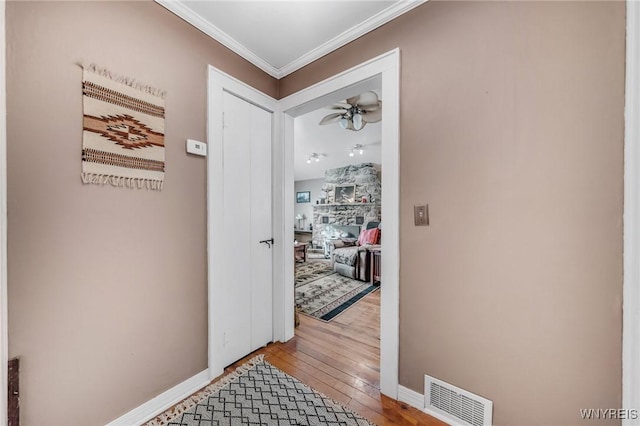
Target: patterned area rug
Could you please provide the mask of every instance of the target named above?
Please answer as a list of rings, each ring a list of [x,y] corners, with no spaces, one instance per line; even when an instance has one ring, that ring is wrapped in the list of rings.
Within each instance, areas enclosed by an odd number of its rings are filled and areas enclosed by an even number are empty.
[[[369,426],[373,424],[355,413],[285,373],[263,360],[261,355],[239,367],[230,375],[204,389],[146,424],[146,426],[162,426],[166,425],[181,426],[240,425],[338,425],[353,426],[364,425]]]
[[[379,289],[379,286],[374,286],[367,282],[358,281],[335,273],[330,275],[307,283],[296,287],[295,292],[295,301],[299,312],[327,322],[330,321],[344,311],[368,294]]]
[[[333,271],[328,260],[318,260],[304,263],[296,263],[295,268],[295,286],[297,287],[328,275],[333,274]]]

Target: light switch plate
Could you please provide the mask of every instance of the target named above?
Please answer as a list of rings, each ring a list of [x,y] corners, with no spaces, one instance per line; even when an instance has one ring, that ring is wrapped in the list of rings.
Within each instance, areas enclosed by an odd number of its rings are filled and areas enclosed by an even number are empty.
[[[424,204],[422,205],[414,205],[414,220],[415,226],[429,226],[429,221],[428,204]]]
[[[204,143],[199,141],[188,139],[186,144],[186,148],[187,152],[188,153],[201,156],[206,156],[207,154],[207,145]]]

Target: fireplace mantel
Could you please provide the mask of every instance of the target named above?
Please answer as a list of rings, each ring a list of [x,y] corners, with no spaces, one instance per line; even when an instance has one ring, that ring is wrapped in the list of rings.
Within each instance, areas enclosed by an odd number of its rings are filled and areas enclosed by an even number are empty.
[[[333,203],[317,204],[313,206],[314,210],[316,208],[328,207],[343,206],[379,206],[382,204],[378,203],[368,203],[359,202],[355,203]]]

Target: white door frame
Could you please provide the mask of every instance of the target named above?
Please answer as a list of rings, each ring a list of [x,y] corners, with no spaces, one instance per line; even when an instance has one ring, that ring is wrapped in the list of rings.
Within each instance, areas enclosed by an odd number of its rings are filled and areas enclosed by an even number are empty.
[[[624,252],[623,305],[623,343],[622,408],[640,410],[640,209],[640,45],[640,2],[629,0],[626,3],[627,28],[626,43],[625,129],[624,168]],[[623,425],[637,424],[638,420],[626,418],[622,421]]]
[[[5,0],[0,0],[0,119],[0,373],[1,377],[0,384],[0,426],[7,424],[8,352],[8,324],[7,301],[7,197],[6,126],[6,65],[5,61],[6,55],[6,41],[5,16],[6,4]]]
[[[293,245],[285,243],[294,241],[294,209],[292,198],[294,191],[293,156],[294,147],[293,124],[294,117],[327,105],[327,98],[344,99],[345,94],[374,80],[381,85],[381,98],[384,104],[381,124],[383,177],[382,182],[382,218],[383,228],[382,249],[381,324],[380,383],[381,393],[397,400],[399,353],[399,95],[399,64],[400,52],[398,48],[289,96],[279,101],[281,139],[276,139],[277,147],[273,156],[280,159],[281,164],[274,164],[274,183],[282,198],[275,200],[274,216],[283,219],[283,223],[275,228],[277,241],[284,241],[285,244],[276,245],[278,259],[275,263],[274,274],[275,283],[284,285],[281,293],[284,310],[277,324],[273,323],[277,340],[286,341],[294,336],[294,284]],[[358,93],[351,93],[346,96],[352,96]]]
[[[216,335],[214,304],[216,293],[216,282],[215,275],[220,267],[219,263],[223,257],[219,255],[224,248],[216,242],[221,240],[216,224],[222,223],[225,213],[223,196],[223,143],[223,92],[226,91],[274,114],[272,141],[277,144],[276,118],[277,104],[276,100],[210,65],[208,71],[208,87],[207,130],[208,147],[207,164],[207,205],[208,285],[208,361],[209,375],[211,379],[221,375],[225,366],[216,352],[217,348],[214,343],[222,340],[221,336]],[[276,308],[275,297],[276,293],[274,287],[274,313]],[[275,192],[276,187],[271,185]]]

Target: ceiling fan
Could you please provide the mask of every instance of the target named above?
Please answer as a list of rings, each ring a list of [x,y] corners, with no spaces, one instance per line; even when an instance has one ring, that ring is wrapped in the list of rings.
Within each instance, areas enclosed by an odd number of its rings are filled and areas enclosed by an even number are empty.
[[[338,122],[342,128],[354,131],[360,130],[368,123],[372,123],[380,121],[382,117],[382,105],[376,93],[370,91],[361,94],[357,96],[346,99],[346,102],[341,102],[333,105],[329,108],[340,111],[326,116],[318,124],[323,125]]]

